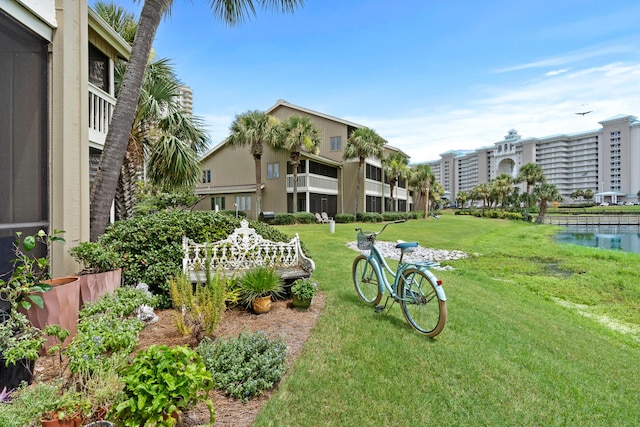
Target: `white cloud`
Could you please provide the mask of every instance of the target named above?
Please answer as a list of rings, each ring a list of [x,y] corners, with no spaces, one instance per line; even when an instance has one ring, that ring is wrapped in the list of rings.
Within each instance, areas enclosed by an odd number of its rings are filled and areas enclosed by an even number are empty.
[[[544,74],[544,76],[549,77],[555,76],[558,75],[565,73],[569,71],[569,69],[558,69],[560,70],[556,70],[550,71]]]
[[[510,129],[515,128],[522,137],[542,137],[562,133],[573,133],[597,129],[601,127],[598,122],[618,114],[640,115],[640,64],[611,63],[603,66],[559,74],[551,79],[536,80],[508,90],[499,86],[490,87],[483,99],[469,100],[462,108],[440,111],[435,109],[426,113],[395,118],[353,117],[347,119],[373,128],[391,144],[409,154],[412,162],[418,162],[438,159],[440,154],[450,150],[467,149],[476,149],[501,141]],[[585,116],[574,114],[585,110],[585,104],[594,112]]]

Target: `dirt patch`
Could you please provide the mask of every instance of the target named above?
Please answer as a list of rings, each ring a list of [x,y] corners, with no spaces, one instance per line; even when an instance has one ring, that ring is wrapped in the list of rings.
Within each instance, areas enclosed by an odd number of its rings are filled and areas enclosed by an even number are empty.
[[[213,337],[234,337],[245,331],[261,331],[273,338],[280,336],[287,344],[287,375],[316,323],[326,300],[322,293],[318,293],[314,298],[310,309],[306,311],[298,311],[291,306],[290,300],[274,301],[270,312],[262,315],[256,315],[242,308],[235,308],[228,310]],[[238,426],[250,426],[261,408],[271,395],[270,391],[244,404],[238,400],[225,397],[222,393],[215,391],[211,393],[216,415],[215,427]],[[155,312],[159,318],[157,322],[147,326],[140,334],[137,350],[144,349],[154,344],[175,345],[189,345],[189,337],[182,336],[174,326],[172,309]],[[59,366],[53,356],[41,356],[36,363],[36,381],[49,381],[57,376]],[[204,425],[208,420],[208,411],[205,405],[201,404],[187,412],[184,417],[184,427]]]

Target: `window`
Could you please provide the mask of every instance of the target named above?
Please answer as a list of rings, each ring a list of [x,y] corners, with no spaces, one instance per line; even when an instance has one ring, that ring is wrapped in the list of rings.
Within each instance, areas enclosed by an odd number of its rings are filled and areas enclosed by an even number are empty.
[[[109,93],[110,86],[109,75],[109,60],[107,56],[90,43],[89,45],[89,81],[93,84],[107,93]]]
[[[211,170],[203,170],[202,183],[211,183]]]
[[[267,166],[267,175],[268,179],[275,179],[279,178],[279,163],[269,163]]]
[[[330,137],[330,151],[338,151],[342,150],[342,137],[340,136]]]
[[[320,175],[333,178],[337,178],[338,171],[337,168],[311,161],[309,163],[309,172],[313,174]]]
[[[225,197],[212,197],[211,200],[211,210],[215,211],[220,210],[225,210]]]
[[[236,196],[235,199],[235,203],[238,210],[247,211],[251,210],[251,196]]]
[[[382,169],[378,167],[368,164],[366,164],[366,178],[369,179],[382,182]]]

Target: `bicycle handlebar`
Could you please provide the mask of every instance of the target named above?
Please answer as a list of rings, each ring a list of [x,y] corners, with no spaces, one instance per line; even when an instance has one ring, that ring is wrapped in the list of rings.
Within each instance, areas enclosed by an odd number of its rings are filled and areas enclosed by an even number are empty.
[[[385,225],[377,232],[373,232],[369,234],[370,238],[372,236],[376,236],[380,234],[385,230],[388,225],[392,224],[403,223],[407,221],[405,220],[394,220],[396,221],[392,221],[385,223]],[[363,228],[358,227],[354,229],[356,230],[355,231],[363,232],[362,229]]]

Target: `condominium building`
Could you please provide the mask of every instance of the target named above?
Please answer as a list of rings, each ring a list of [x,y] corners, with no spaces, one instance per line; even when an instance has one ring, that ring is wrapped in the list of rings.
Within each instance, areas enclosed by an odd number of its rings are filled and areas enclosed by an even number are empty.
[[[444,196],[453,202],[460,191],[468,192],[479,184],[490,181],[503,173],[516,177],[520,168],[527,163],[535,163],[541,166],[547,183],[555,185],[566,202],[572,202],[570,195],[577,190],[591,190],[595,195],[595,202],[637,202],[640,189],[640,170],[637,166],[640,161],[640,121],[632,115],[619,115],[599,122],[601,129],[569,134],[561,134],[538,138],[522,138],[514,128],[501,140],[492,145],[473,150],[448,151],[440,155],[440,160],[427,163],[446,192]]]
[[[317,154],[302,152],[297,175],[297,211],[302,212],[326,212],[331,216],[340,213],[354,213],[357,205],[358,212],[380,212],[387,210],[408,211],[414,202],[404,180],[395,187],[392,201],[389,182],[385,177],[380,159],[369,158],[365,160],[363,181],[359,177],[359,159],[342,160],[347,140],[353,131],[364,126],[279,100],[275,105],[265,111],[283,121],[294,115],[309,117],[312,123],[320,130],[321,143]],[[203,156],[201,166],[203,173],[201,182],[197,186],[195,193],[203,197],[196,209],[202,210],[243,210],[251,220],[259,215],[256,209],[256,192],[255,163],[248,147],[230,147],[224,141]],[[262,210],[280,213],[293,211],[293,171],[289,159],[289,153],[265,147],[261,159]],[[387,144],[384,149],[386,153],[402,151]]]
[[[178,95],[177,99],[183,110],[190,115],[194,114],[193,113],[193,94],[192,89],[188,86],[183,85],[179,86]]]

